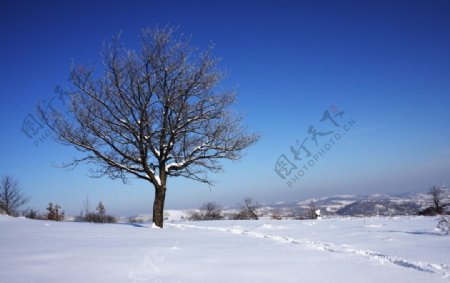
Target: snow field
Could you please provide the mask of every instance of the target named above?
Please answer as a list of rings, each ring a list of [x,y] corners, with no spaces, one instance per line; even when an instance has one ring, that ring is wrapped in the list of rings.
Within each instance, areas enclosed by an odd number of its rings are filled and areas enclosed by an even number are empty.
[[[152,229],[150,224],[98,224],[40,221],[0,216],[0,283],[19,282],[318,282],[450,282],[450,237],[442,235],[435,229],[436,219],[423,217],[377,218],[358,219],[352,218],[337,218],[312,221],[277,221],[273,220],[245,221],[167,222],[165,229]]]

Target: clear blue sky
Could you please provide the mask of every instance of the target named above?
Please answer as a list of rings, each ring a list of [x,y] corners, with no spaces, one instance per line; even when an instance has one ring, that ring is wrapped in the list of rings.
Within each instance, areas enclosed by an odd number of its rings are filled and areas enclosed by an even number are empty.
[[[450,182],[450,1],[0,1],[0,135],[0,175],[14,175],[20,182],[24,191],[32,197],[31,206],[43,211],[49,201],[58,202],[71,214],[79,213],[84,198],[89,195],[91,202],[103,201],[111,213],[125,215],[151,212],[154,191],[148,183],[133,180],[129,186],[106,178],[90,179],[87,165],[70,171],[55,167],[79,153],[44,137],[36,147],[36,135],[29,139],[21,129],[24,119],[34,113],[37,102],[55,97],[55,85],[67,86],[70,62],[99,64],[99,51],[103,40],[122,30],[127,47],[136,48],[139,30],[157,24],[179,26],[179,32],[192,35],[192,43],[202,48],[212,42],[216,45],[215,54],[223,59],[220,65],[230,73],[222,85],[237,88],[240,94],[236,108],[245,113],[249,129],[263,134],[262,140],[247,151],[243,161],[236,163],[225,162],[225,172],[213,176],[219,182],[213,188],[182,179],[170,179],[167,200],[167,208],[197,208],[202,202],[212,200],[227,206],[236,204],[247,195],[264,202],[288,201],[334,194],[398,193],[426,191],[434,182]],[[329,136],[318,136],[317,148],[307,130],[313,125],[320,134],[337,129],[328,121],[320,122],[323,112],[333,105],[346,113],[339,121],[346,122],[352,117],[356,124],[290,187],[274,170],[277,159],[283,154],[298,168],[290,174],[298,173],[307,157],[296,161],[290,147],[298,148],[295,141],[307,138],[308,146],[314,153],[324,147]]]

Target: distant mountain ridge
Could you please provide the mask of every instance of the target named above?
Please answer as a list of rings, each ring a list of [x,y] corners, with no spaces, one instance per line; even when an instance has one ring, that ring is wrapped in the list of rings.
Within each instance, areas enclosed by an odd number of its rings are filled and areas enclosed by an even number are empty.
[[[271,218],[275,215],[279,215],[282,219],[303,219],[308,218],[308,213],[311,209],[311,204],[314,204],[315,209],[320,209],[321,216],[382,216],[415,215],[422,210],[432,205],[431,196],[426,193],[411,193],[398,196],[392,196],[385,194],[355,195],[337,195],[299,201],[282,202],[278,202],[271,204],[263,204],[258,210],[258,215],[263,218]],[[189,219],[189,212],[196,209],[187,209],[185,210],[165,210],[165,219],[176,221]],[[137,220],[146,222],[151,221],[151,215],[141,214],[131,218]],[[223,210],[226,220],[231,215],[237,212],[237,207],[230,207]],[[450,203],[450,199],[445,200]],[[127,217],[122,220],[127,221]]]
[[[284,215],[293,216],[305,214],[313,203],[317,209],[320,209],[322,215],[364,216],[374,216],[415,215],[421,210],[431,205],[431,196],[425,193],[416,193],[414,194],[408,194],[400,196],[392,196],[385,194],[357,195],[336,195],[315,199],[311,199],[295,202],[280,202],[270,205],[264,206],[263,211],[268,212],[272,210],[282,211]]]

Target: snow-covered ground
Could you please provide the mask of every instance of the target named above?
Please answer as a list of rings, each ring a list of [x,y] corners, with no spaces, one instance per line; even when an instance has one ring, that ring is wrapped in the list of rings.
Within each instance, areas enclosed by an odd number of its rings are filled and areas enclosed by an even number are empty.
[[[436,219],[424,217],[374,218],[359,219],[353,218],[336,218],[319,220],[289,221],[264,220],[250,221],[166,222],[165,229],[156,229],[147,224],[98,224],[40,221],[0,216],[0,283],[19,282],[225,282],[407,282],[450,282],[450,236],[443,235],[435,229]]]

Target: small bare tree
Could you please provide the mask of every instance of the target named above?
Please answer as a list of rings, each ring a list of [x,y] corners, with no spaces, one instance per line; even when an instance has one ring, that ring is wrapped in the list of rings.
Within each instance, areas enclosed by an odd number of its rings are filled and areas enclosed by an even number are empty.
[[[102,203],[101,201],[100,201],[96,209],[99,217],[102,222],[104,222],[105,215],[106,211],[105,207]]]
[[[200,210],[203,216],[203,219],[206,220],[220,220],[224,218],[221,206],[213,202],[210,202],[203,204]]]
[[[200,207],[199,211],[194,211],[190,213],[189,220],[199,221],[200,220],[220,220],[224,218],[223,214],[222,207],[214,202],[207,202],[209,203],[205,203]]]
[[[82,221],[96,223],[115,223],[117,222],[117,218],[113,216],[106,213],[106,208],[104,204],[100,201],[97,206],[96,208],[96,212],[88,212],[84,215],[79,216],[79,221]]]
[[[244,202],[241,206],[240,211],[234,215],[233,214],[233,219],[240,220],[246,220],[251,219],[258,220],[258,209],[262,206],[257,202],[256,202],[251,198],[244,198]]]
[[[89,196],[86,196],[86,198],[83,204],[84,214],[87,215],[90,213],[90,205]],[[82,213],[80,214],[83,214],[83,210]]]
[[[29,201],[29,198],[24,195],[20,189],[18,181],[14,178],[10,176],[2,176],[0,182],[0,212],[3,212],[9,215],[14,216],[18,214],[18,209]]]
[[[442,215],[438,223],[437,228],[443,232],[443,233],[448,234],[450,233],[450,216],[446,215]]]
[[[317,209],[315,204],[314,201],[311,201],[309,204],[307,212],[307,218],[310,219],[316,219],[318,218]]]
[[[444,185],[437,186],[435,185],[430,189],[429,194],[431,195],[434,212],[437,214],[444,214],[445,211],[445,207],[449,205],[446,203],[447,199],[447,195],[448,193]]]
[[[213,184],[207,173],[221,171],[220,159],[238,160],[241,156],[241,151],[257,141],[258,135],[247,134],[241,123],[242,118],[231,110],[236,95],[235,91],[221,91],[217,86],[224,74],[217,68],[218,60],[212,56],[211,48],[201,53],[191,47],[186,37],[174,38],[174,30],[170,28],[145,29],[141,36],[141,49],[137,52],[123,49],[118,36],[108,43],[102,52],[105,69],[100,73],[91,68],[80,66],[72,67],[70,79],[74,86],[67,109],[56,109],[42,106],[37,109],[44,122],[55,134],[57,141],[67,145],[72,145],[85,155],[69,164],[74,166],[82,162],[98,165],[94,175],[105,175],[126,181],[126,176],[130,175],[148,181],[154,188],[153,221],[158,227],[163,227],[163,214],[168,176],[181,176],[202,182]]]
[[[38,210],[33,208],[28,208],[22,212],[22,215],[27,218],[32,219],[39,219],[43,217],[40,215]]]

